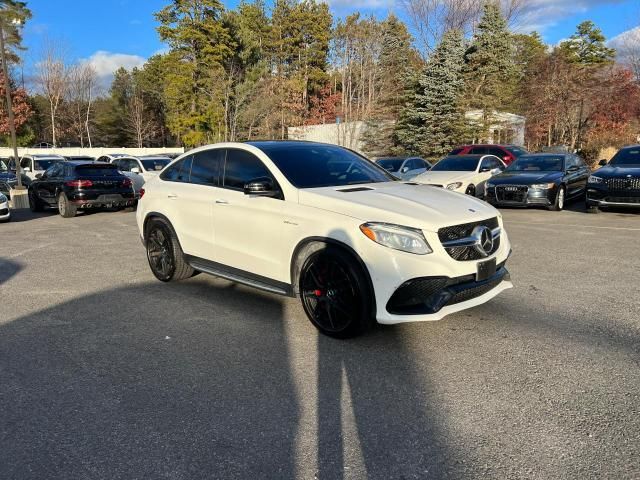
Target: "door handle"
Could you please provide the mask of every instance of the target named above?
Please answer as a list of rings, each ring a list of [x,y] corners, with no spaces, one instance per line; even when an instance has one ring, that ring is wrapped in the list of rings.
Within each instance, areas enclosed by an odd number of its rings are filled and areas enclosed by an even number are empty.
[[[223,199],[216,199],[215,202],[216,204],[227,205],[230,203],[227,200]]]
[[[172,199],[176,199],[178,196],[175,194],[169,194],[168,193],[167,198]]]

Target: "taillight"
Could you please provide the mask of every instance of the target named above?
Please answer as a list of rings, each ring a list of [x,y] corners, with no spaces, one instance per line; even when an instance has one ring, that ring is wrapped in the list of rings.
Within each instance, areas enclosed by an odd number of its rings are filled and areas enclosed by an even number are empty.
[[[123,184],[121,184],[125,187],[129,187],[133,184],[132,183],[131,179],[127,178],[124,181],[123,179]]]
[[[84,188],[93,186],[93,182],[90,180],[73,180],[65,183],[66,186],[77,188]]]
[[[145,193],[145,189],[144,188],[140,188],[139,192],[139,196],[140,200],[144,195]]]

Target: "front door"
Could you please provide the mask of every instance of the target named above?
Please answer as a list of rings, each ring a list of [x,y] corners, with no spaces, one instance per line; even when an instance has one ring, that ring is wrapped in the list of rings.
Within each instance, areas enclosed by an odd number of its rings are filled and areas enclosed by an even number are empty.
[[[283,253],[285,249],[279,248],[282,241],[283,216],[286,203],[280,198],[265,197],[246,195],[243,190],[246,183],[259,178],[270,177],[275,185],[277,184],[271,173],[261,160],[250,152],[238,149],[228,149],[220,188],[215,201],[214,219],[216,232],[216,256],[219,263],[264,277],[281,281],[288,282],[288,265],[283,264],[288,261]]]

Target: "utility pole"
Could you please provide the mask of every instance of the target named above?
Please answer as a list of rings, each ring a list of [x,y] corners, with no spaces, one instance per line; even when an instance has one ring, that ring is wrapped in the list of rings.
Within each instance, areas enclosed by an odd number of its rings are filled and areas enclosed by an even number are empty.
[[[16,134],[15,122],[12,105],[11,90],[9,79],[6,55],[4,33],[4,17],[0,15],[0,54],[4,79],[4,83],[6,99],[6,105],[11,138],[11,145],[13,149],[16,168],[17,190],[23,190],[21,174],[20,159],[18,154]]]

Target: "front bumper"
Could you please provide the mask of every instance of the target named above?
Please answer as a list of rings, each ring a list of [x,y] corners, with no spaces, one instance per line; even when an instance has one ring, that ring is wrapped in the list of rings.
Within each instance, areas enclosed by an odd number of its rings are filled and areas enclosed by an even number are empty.
[[[557,193],[557,186],[550,189],[533,189],[526,185],[498,185],[487,189],[486,190],[485,200],[492,205],[501,206],[518,206],[522,207],[533,206],[549,206],[554,204]]]
[[[511,250],[510,241],[500,221],[501,232],[499,247],[488,257],[476,260],[455,260],[443,247],[437,233],[424,231],[425,237],[434,251],[426,255],[416,255],[408,253],[393,251],[377,244],[370,245],[364,242],[356,247],[369,272],[374,289],[377,321],[382,324],[394,324],[407,322],[439,320],[450,314],[483,304],[503,291],[512,287],[507,271],[504,267]],[[446,279],[439,289],[437,284],[431,292],[424,292],[429,308],[417,308],[413,311],[388,309],[390,302],[396,292],[409,281],[425,278],[435,278]],[[497,266],[496,274],[485,282],[475,282],[478,263],[495,258]],[[435,294],[440,295],[439,299],[427,297]]]
[[[598,187],[590,186],[587,188],[586,201],[587,205],[592,207],[607,206],[633,207],[640,208],[640,191],[631,189],[627,190],[611,191],[607,188],[603,186]]]

